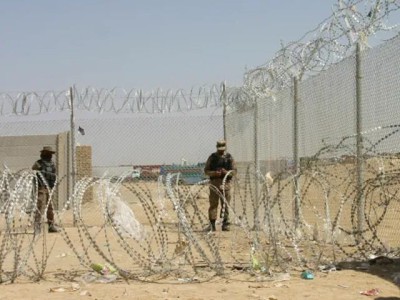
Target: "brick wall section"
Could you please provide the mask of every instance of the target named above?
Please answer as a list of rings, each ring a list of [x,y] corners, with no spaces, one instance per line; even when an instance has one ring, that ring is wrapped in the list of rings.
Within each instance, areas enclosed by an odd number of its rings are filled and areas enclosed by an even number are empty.
[[[77,146],[76,149],[76,173],[77,171],[76,179],[77,181],[85,177],[92,177],[92,150],[91,146],[81,145],[83,146]],[[91,186],[85,193],[83,199],[83,203],[85,203],[93,200],[93,190]]]

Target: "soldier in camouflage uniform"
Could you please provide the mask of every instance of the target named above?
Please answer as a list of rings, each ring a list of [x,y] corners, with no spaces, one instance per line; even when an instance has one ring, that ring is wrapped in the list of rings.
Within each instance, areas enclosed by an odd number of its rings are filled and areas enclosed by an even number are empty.
[[[215,223],[217,219],[219,202],[221,202],[221,213],[220,215],[223,220],[222,227],[222,231],[229,231],[229,210],[224,204],[224,196],[227,203],[230,204],[231,196],[231,178],[237,174],[236,164],[231,154],[226,152],[226,143],[223,139],[217,142],[217,151],[210,155],[206,163],[204,171],[210,178],[210,189],[209,202],[210,204],[208,213],[210,224],[205,231],[215,231],[216,229]]]
[[[52,202],[50,200],[49,191],[54,188],[56,181],[56,168],[54,163],[52,160],[52,155],[55,153],[50,146],[45,146],[41,151],[40,160],[35,162],[32,168],[33,170],[37,171],[37,185],[38,189],[37,194],[38,195],[37,202],[37,209],[35,213],[34,227],[36,233],[39,233],[41,229],[41,219],[47,207],[47,212],[48,232],[52,233],[60,231],[54,223],[54,214]]]

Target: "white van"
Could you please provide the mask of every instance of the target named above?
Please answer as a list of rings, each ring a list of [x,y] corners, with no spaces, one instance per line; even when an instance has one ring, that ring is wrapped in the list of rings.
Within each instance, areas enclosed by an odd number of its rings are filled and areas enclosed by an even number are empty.
[[[134,179],[140,179],[141,174],[140,170],[136,169],[135,168],[131,174],[131,178]]]

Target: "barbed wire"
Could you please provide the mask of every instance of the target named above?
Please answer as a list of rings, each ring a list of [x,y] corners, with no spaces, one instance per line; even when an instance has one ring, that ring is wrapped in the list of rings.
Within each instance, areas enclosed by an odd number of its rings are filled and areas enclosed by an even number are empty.
[[[31,115],[70,110],[72,97],[78,110],[95,112],[134,113],[161,113],[184,112],[211,107],[220,107],[223,102],[233,109],[242,108],[253,103],[257,99],[262,99],[266,97],[274,97],[275,92],[291,85],[294,77],[302,79],[325,70],[331,65],[340,61],[354,53],[355,44],[359,43],[363,48],[370,47],[369,39],[383,32],[389,32],[392,37],[398,34],[398,24],[389,24],[388,16],[399,12],[400,0],[339,0],[333,7],[332,15],[320,23],[317,28],[304,34],[299,40],[282,46],[271,61],[245,72],[243,86],[224,89],[222,84],[215,84],[187,90],[158,89],[146,92],[141,89],[103,88],[88,87],[82,88],[74,87],[71,94],[69,88],[63,91],[0,93],[0,116],[17,115]]]
[[[389,25],[388,16],[399,11],[400,1],[396,0],[351,0],[347,1],[339,0],[334,7],[332,15],[319,24],[317,28],[304,34],[299,40],[282,46],[271,61],[250,70],[244,74],[244,83],[242,87],[230,90],[230,95],[237,101],[232,101],[233,104],[242,106],[248,102],[252,103],[256,99],[271,97],[277,91],[292,85],[294,76],[300,80],[325,70],[330,66],[348,57],[354,53],[356,43],[360,44],[362,48],[370,47],[369,38],[384,32],[390,32],[393,38],[398,32],[398,24]]]
[[[148,92],[138,89],[134,89],[128,90],[120,88],[105,89],[103,88],[99,89],[92,87],[81,88],[75,87],[61,91],[6,93],[0,93],[0,116],[7,116],[14,115],[19,116],[40,114],[59,111],[69,111],[71,108],[71,97],[77,110],[94,112],[99,113],[109,112],[118,113],[148,113],[152,114],[161,113],[186,112],[194,110],[220,106],[221,87],[215,84],[210,86],[204,86],[187,90],[182,89],[174,90],[170,89],[168,90],[158,89]]]

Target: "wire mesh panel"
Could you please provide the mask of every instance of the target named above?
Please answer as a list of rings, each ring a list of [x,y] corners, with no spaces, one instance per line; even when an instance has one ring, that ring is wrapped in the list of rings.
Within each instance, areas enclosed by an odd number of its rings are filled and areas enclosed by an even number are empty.
[[[365,159],[364,190],[364,195],[366,203],[365,218],[368,233],[367,237],[380,248],[389,249],[398,245],[400,240],[393,225],[400,211],[400,202],[397,192],[399,185],[399,159],[398,155],[399,149],[399,119],[400,105],[399,101],[400,87],[400,58],[398,54],[400,43],[400,38],[398,37],[378,47],[363,52],[361,56],[361,92],[362,127],[363,135],[363,154]]]
[[[273,97],[257,97],[257,106],[252,106],[253,110],[244,113],[239,109],[227,123],[227,136],[239,137],[240,130],[248,129],[242,141],[236,141],[231,147],[231,151],[242,154],[246,145],[246,158],[253,157],[254,161],[247,163],[246,184],[248,198],[253,205],[245,205],[234,207],[243,218],[243,212],[247,213],[249,223],[253,224],[252,216],[258,216],[262,223],[262,228],[269,238],[281,235],[291,236],[291,242],[297,243],[300,236],[316,241],[344,257],[366,256],[378,251],[388,251],[398,243],[392,230],[399,203],[397,195],[398,173],[396,136],[399,130],[394,117],[398,112],[398,77],[392,75],[398,71],[398,55],[391,52],[398,48],[399,37],[378,48],[348,58],[315,76],[299,82],[297,90],[293,87],[274,93]],[[296,173],[296,166],[289,160],[295,158],[293,129],[297,126],[299,168]],[[295,202],[297,196],[300,200],[300,211],[296,215]],[[294,121],[294,102],[297,106],[297,124]],[[249,149],[248,144],[252,137],[254,145]],[[258,110],[255,116],[254,107]],[[301,222],[297,225],[296,218]],[[360,144],[358,136],[362,137]]]
[[[237,174],[238,185],[235,194],[239,195],[234,197],[232,205],[234,208],[236,218],[239,218],[248,224],[254,224],[254,206],[257,204],[248,199],[255,199],[247,193],[254,193],[254,186],[255,182],[253,176],[249,176],[249,171],[251,175],[256,172],[255,165],[255,147],[256,143],[255,138],[255,127],[256,111],[254,106],[245,108],[241,111],[232,112],[227,114],[225,118],[225,125],[227,134],[226,138],[228,151],[231,153],[237,164],[238,173]]]
[[[214,151],[214,143],[223,136],[222,127],[222,114],[197,115],[193,113],[170,115],[135,115],[115,116],[92,119],[77,119],[77,125],[83,129],[85,134],[77,134],[77,143],[93,146],[93,166],[148,165],[179,164],[195,164],[206,161],[209,152]]]
[[[362,52],[361,69],[362,78],[361,79],[361,85],[362,93],[361,98],[362,120],[362,129],[366,151],[383,153],[385,152],[389,153],[398,152],[398,144],[395,139],[385,139],[386,134],[388,134],[387,127],[399,124],[398,112],[399,110],[400,80],[399,76],[400,66],[400,58],[397,54],[400,44],[400,38],[395,38],[388,42],[375,48]]]
[[[32,116],[24,117],[26,116],[12,117],[4,117],[0,118],[0,136],[16,136],[39,135],[60,134],[58,133],[63,132],[70,131],[70,127],[69,112],[65,112],[63,113],[49,113],[45,115],[36,116]]]
[[[104,173],[107,167],[153,165],[173,164],[186,165],[204,163],[208,156],[214,149],[215,142],[223,136],[222,123],[222,115],[210,110],[208,115],[196,113],[175,115],[110,115],[99,118],[87,118],[81,117],[76,119],[77,129],[76,137],[77,145],[90,145],[93,150],[93,167],[103,167]],[[4,136],[37,135],[44,135],[63,132],[70,130],[70,123],[69,119],[57,120],[42,120],[42,118],[35,118],[30,121],[1,122],[0,134]],[[51,118],[51,114],[45,117]]]
[[[314,155],[323,147],[327,145],[334,145],[340,142],[345,137],[354,135],[356,133],[355,112],[355,62],[354,58],[349,58],[336,65],[316,76],[299,83],[299,157],[309,157]]]
[[[292,91],[288,89],[275,94],[274,98],[269,98],[265,100],[261,100],[259,104],[258,132],[259,158],[261,162],[262,172],[264,174],[271,172],[275,174],[286,171],[288,164],[290,164],[293,159],[293,98]]]
[[[356,195],[346,195],[346,188],[354,192],[355,186],[355,165],[350,163],[343,167],[335,167],[335,163],[343,156],[355,157],[355,138],[347,138],[356,134],[355,91],[355,58],[349,58],[333,66],[328,70],[316,76],[299,83],[298,88],[299,101],[298,99],[299,160],[301,173],[299,188],[301,200],[301,217],[304,223],[307,234],[319,239],[332,240],[332,234],[337,235],[339,231],[337,225],[352,229],[352,200]],[[340,224],[333,224],[334,220],[338,220]]]
[[[254,163],[254,110],[252,108],[242,112],[236,112],[227,114],[226,119],[227,141],[229,150],[235,158],[237,162],[241,162]]]

